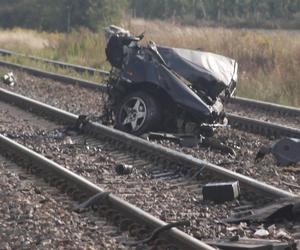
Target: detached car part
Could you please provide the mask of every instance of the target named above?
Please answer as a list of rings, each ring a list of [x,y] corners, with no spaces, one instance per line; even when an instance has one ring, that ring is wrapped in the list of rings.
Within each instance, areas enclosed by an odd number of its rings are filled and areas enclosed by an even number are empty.
[[[131,174],[133,170],[133,166],[128,164],[126,164],[120,163],[122,164],[118,164],[115,166],[115,170],[117,174],[122,175],[127,175]]]
[[[237,63],[233,59],[210,53],[200,51],[185,49],[162,47],[157,46],[154,42],[150,41],[147,46],[143,46],[138,43],[145,35],[131,36],[128,31],[115,26],[105,28],[107,41],[106,56],[112,67],[107,83],[109,100],[106,108],[112,111],[113,119],[116,128],[133,134],[140,135],[146,132],[158,130],[169,132],[185,131],[185,127],[194,124],[196,133],[206,128],[212,129],[216,126],[227,124],[220,95],[228,96],[232,95],[236,87],[237,77]]]
[[[203,200],[209,200],[213,201],[217,203],[223,203],[221,202],[231,201],[235,199],[239,196],[240,192],[239,182],[237,181],[233,181],[235,182],[229,182],[211,183],[205,184],[202,188]]]
[[[194,147],[200,145],[205,147],[209,147],[212,149],[220,150],[223,153],[229,154],[235,156],[236,154],[234,150],[230,147],[224,144],[224,143],[217,139],[212,137],[197,136],[194,134],[186,134],[166,133],[148,132],[150,133],[143,134],[141,137],[147,140],[166,140],[171,141],[178,144],[183,147]]]
[[[16,82],[15,75],[14,77],[13,72],[10,72],[6,74],[3,76],[3,82],[8,85],[10,86],[14,86]]]
[[[148,133],[141,136],[147,140],[166,140],[174,142],[179,144],[180,146],[185,147],[193,147],[198,145],[202,140],[202,138],[198,138],[196,135],[192,134],[177,134],[163,133],[159,133],[152,132]]]
[[[271,203],[265,206],[260,208],[248,209],[241,211],[222,221],[224,222],[229,223],[251,222],[266,223],[272,223],[285,220],[292,221],[299,221],[300,217],[300,202],[299,198],[284,198],[286,199],[281,199]]]
[[[210,245],[217,247],[222,250],[296,250],[297,248],[296,243],[292,242],[282,242],[278,240],[260,239],[259,239],[240,238],[235,241],[231,239],[223,239],[205,240],[204,242]]]
[[[276,142],[270,146],[265,146],[261,147],[257,154],[255,159],[256,161],[260,161],[264,156],[270,153],[272,153],[275,157],[277,161],[277,165],[282,166],[286,166],[292,164],[294,164],[300,161],[300,139],[292,138],[285,138]]]

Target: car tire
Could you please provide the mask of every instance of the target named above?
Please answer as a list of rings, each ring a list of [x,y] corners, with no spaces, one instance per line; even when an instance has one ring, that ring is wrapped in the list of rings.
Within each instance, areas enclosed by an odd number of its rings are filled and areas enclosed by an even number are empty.
[[[158,130],[161,119],[161,114],[159,104],[157,100],[151,95],[142,91],[138,91],[130,94],[121,100],[116,111],[116,128],[122,131],[136,135],[140,135],[150,131]]]

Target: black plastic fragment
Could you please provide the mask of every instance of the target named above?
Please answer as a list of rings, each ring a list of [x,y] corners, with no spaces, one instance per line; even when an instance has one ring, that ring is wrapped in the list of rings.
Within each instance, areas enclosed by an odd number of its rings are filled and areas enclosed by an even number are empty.
[[[199,138],[198,138],[194,135],[180,135],[180,143],[179,141],[180,146],[184,147],[188,147],[191,148],[197,146],[200,142]]]
[[[115,167],[115,172],[116,170],[117,174],[122,175],[126,175],[131,174],[133,170],[133,166],[128,164],[123,164],[123,163],[121,164],[117,164]]]
[[[236,182],[231,182],[213,183],[209,183],[203,186],[202,188],[203,200],[208,200],[213,201],[217,203],[219,203],[236,199],[239,195],[240,190],[238,181],[234,181]]]
[[[89,121],[88,116],[84,115],[79,115],[75,125],[75,128],[80,131],[82,130],[85,125],[89,123]]]
[[[202,145],[208,147],[209,147],[213,149],[219,150],[224,153],[233,155],[234,156],[236,155],[235,151],[230,147],[224,144],[224,143],[217,139],[212,137],[205,137],[204,139],[203,137]]]

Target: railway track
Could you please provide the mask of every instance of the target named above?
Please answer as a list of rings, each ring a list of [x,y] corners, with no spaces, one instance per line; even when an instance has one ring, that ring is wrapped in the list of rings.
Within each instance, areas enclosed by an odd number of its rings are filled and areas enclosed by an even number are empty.
[[[63,249],[120,249],[118,242],[109,235],[117,232],[118,227],[113,225],[106,220],[105,216],[101,217],[90,209],[81,213],[74,213],[72,209],[79,198],[63,192],[59,189],[55,187],[54,183],[45,182],[41,175],[34,174],[38,170],[27,163],[19,156],[17,164],[2,156],[6,151],[2,151],[0,157],[0,182],[1,196],[0,219],[1,226],[0,239],[0,249],[39,249],[52,248]]]
[[[160,161],[161,154],[163,156],[162,162],[168,161],[168,165],[176,165],[179,163],[190,166],[202,166],[227,178],[233,178],[234,180],[238,180],[247,185],[256,188],[258,184],[261,190],[264,190],[268,193],[276,196],[284,196],[288,195],[295,196],[286,192],[284,192],[280,195],[281,191],[268,186],[247,177],[218,166],[195,158],[189,155],[152,143],[145,140],[100,124],[92,122],[87,122],[83,128],[83,132],[89,135],[103,139],[103,137],[109,136],[109,140],[115,140],[117,144],[120,143],[124,143],[129,149],[132,147],[137,147],[133,151],[140,149],[142,155],[144,149],[151,160],[156,159]],[[63,110],[55,108],[51,106],[0,88],[0,100],[6,102],[11,103],[18,106],[18,107],[26,109],[39,114],[45,114],[49,117],[51,117],[58,122],[70,123],[74,125],[78,120],[79,116],[73,114]],[[121,144],[119,148],[123,148]]]
[[[292,107],[271,103],[252,99],[240,97],[234,97],[229,99],[228,103],[235,105],[239,105],[245,107],[251,107],[262,110],[283,115],[300,116],[300,109]],[[109,76],[109,71],[100,70],[95,68],[72,64],[40,57],[35,56],[27,55],[4,49],[0,49],[0,54],[8,56],[12,56],[23,57],[28,58],[35,61],[40,61],[40,62],[52,64],[59,67],[72,69],[80,73],[87,72],[91,74],[95,74],[96,73],[102,76]]]
[[[71,69],[79,73],[83,73],[86,72],[90,74],[98,74],[101,76],[105,76],[109,73],[106,71],[102,70],[84,66],[72,64],[67,63],[59,61],[48,59],[36,56],[27,55],[20,53],[3,49],[0,49],[0,54],[7,56],[13,56],[27,58],[34,61],[37,61],[45,63],[54,65],[62,68]]]
[[[154,178],[163,180],[167,178],[168,179],[173,178],[174,175],[175,177],[177,173],[172,172],[169,168],[165,168],[167,169],[154,169],[151,173]],[[263,129],[268,131],[264,131],[259,132],[265,135],[285,135],[286,131],[287,130],[281,130],[281,128],[276,130],[269,131],[261,125],[260,125]],[[123,159],[128,160],[128,163],[132,163],[132,160],[133,156],[128,156],[126,153],[124,156],[124,152],[119,152],[118,149],[116,153],[115,151],[115,156],[119,156],[119,159]],[[196,189],[200,190],[199,189],[199,180],[196,179],[196,182],[192,182],[188,181],[191,185],[190,185],[189,189],[194,189],[196,184]],[[22,101],[17,101],[15,100],[16,103],[20,103],[21,106],[25,105],[26,107],[24,100]],[[292,132],[290,130],[287,135],[291,136],[294,131],[293,129]],[[176,155],[171,155],[170,158],[174,160],[174,159],[178,159],[173,157]],[[59,118],[57,119],[62,119],[62,117],[58,116],[56,114],[53,115]],[[156,153],[152,156],[153,159],[157,155]],[[171,163],[173,162],[166,164],[171,166],[171,165],[175,163]],[[186,164],[191,164],[191,162],[186,162]],[[168,161],[166,160],[162,160],[162,163],[163,162]],[[74,120],[70,121],[72,123],[74,123]],[[187,183],[186,179],[183,183]],[[74,82],[78,81],[75,78]],[[196,173],[192,171],[191,171],[191,173]],[[161,160],[157,160],[160,162]],[[175,181],[175,185],[176,187],[176,183]],[[228,178],[228,176],[225,177]],[[201,182],[200,187],[202,183]],[[89,130],[91,129],[86,129]]]
[[[209,250],[214,248],[190,236],[175,228],[167,230],[162,229],[168,225],[166,223],[156,218],[149,214],[114,195],[106,192],[93,183],[46,158],[4,136],[0,135],[2,154],[9,154],[10,157],[17,157],[26,161],[32,166],[30,171],[34,171],[46,178],[51,185],[57,186],[64,192],[70,193],[72,196],[79,197],[88,199],[86,202],[90,202],[92,198],[97,200],[93,202],[93,208],[98,210],[99,214],[104,215],[114,221],[119,227],[120,232],[115,231],[120,235],[124,231],[135,231],[135,235],[145,235],[149,234],[150,229],[154,229],[161,228],[162,233],[158,237],[154,237],[146,243],[151,242],[152,247],[154,246],[158,248],[166,249],[171,246],[177,249],[205,249]],[[134,246],[141,245],[145,247],[146,244],[141,241],[136,244],[132,244],[136,241],[129,238],[129,240],[125,241],[123,245]],[[76,208],[77,210],[86,208],[85,204],[83,203]],[[153,243],[153,240],[158,241]]]
[[[271,103],[252,99],[240,97],[234,97],[229,99],[228,103],[234,105],[238,105],[244,107],[252,107],[261,110],[287,116],[300,116],[300,109],[298,108]],[[40,57],[27,55],[8,50],[0,49],[0,54],[8,56],[26,57],[32,60],[39,61],[45,63],[53,64],[53,65],[64,68],[68,68],[76,71],[80,73],[87,72],[91,74],[99,74],[102,76],[109,76],[109,71],[100,70],[95,68],[72,64]],[[90,88],[94,88],[92,83]],[[88,86],[89,84],[85,85]]]
[[[150,184],[146,181],[151,176],[157,189],[153,189],[153,194],[148,198],[153,205],[154,201],[149,198],[159,191],[171,195],[171,191],[161,185],[166,182],[172,190],[179,187],[182,194],[181,199],[190,193],[194,194],[189,197],[193,202],[184,199],[185,204],[189,204],[194,207],[196,206],[200,207],[204,205],[199,200],[199,191],[202,185],[206,182],[208,177],[212,180],[212,174],[206,175],[205,172],[210,172],[219,177],[215,179],[224,180],[230,179],[239,180],[242,185],[242,193],[241,204],[248,204],[255,201],[258,196],[253,194],[262,192],[267,194],[271,197],[293,197],[294,195],[285,191],[257,181],[245,176],[232,172],[220,167],[171,150],[145,141],[121,132],[93,123],[89,123],[83,128],[84,135],[76,135],[71,138],[73,148],[79,147],[79,151],[75,151],[75,155],[80,151],[86,151],[81,146],[92,148],[99,148],[106,153],[110,152],[116,160],[131,164],[134,163],[136,169],[146,173],[146,178],[139,183],[138,180],[133,180],[135,185],[144,192],[155,187],[149,186],[145,188],[145,183]],[[9,102],[35,113],[42,114],[52,118],[61,123],[72,124],[76,123],[78,117],[74,115],[17,95],[1,89],[1,101]],[[106,178],[108,179],[106,185],[110,187],[117,185],[116,191],[122,189],[126,191],[125,197],[136,196],[137,190],[133,189],[128,186],[122,186],[122,182]],[[36,147],[36,145],[40,145],[37,140],[30,140],[32,134],[21,133],[21,136],[15,137],[31,147]],[[203,210],[190,212],[191,207],[187,207],[185,218],[192,220],[193,216],[204,217],[200,215]],[[47,154],[51,152],[45,149],[44,145],[51,145],[53,139],[53,134],[49,141],[46,133],[37,134],[38,137],[46,137],[42,151]],[[10,148],[10,141],[1,137],[1,144],[6,150]],[[204,211],[216,211],[216,206],[206,205]],[[192,234],[196,234],[195,230],[206,222],[199,220],[200,224],[191,229]],[[165,197],[156,197],[156,203],[163,204],[163,200],[169,200]],[[60,145],[56,144],[54,148],[58,148],[58,152],[63,151],[64,143],[60,143]],[[84,167],[77,164],[77,169],[80,173],[85,172]],[[164,214],[166,220],[172,220],[172,215]],[[56,154],[51,156],[59,159],[66,158]],[[139,201],[141,206],[145,205],[146,201]],[[238,204],[231,204],[232,210]],[[125,182],[130,185],[130,179]],[[38,165],[42,165],[41,160]],[[178,188],[174,193],[178,193]],[[196,249],[201,249],[198,245]],[[73,151],[69,154],[74,155]],[[92,170],[86,170],[87,173]]]
[[[284,136],[300,138],[300,131],[299,127],[300,121],[300,109],[269,103],[248,99],[235,97],[230,99],[227,110],[233,111],[233,113],[227,112],[229,123],[233,128],[273,138]],[[102,92],[106,92],[106,87],[100,84],[76,78],[44,71],[29,67],[3,61],[0,60],[0,66],[10,67],[24,71],[39,77],[44,77],[64,83],[78,85],[82,87],[94,90],[99,90]],[[252,107],[256,110],[258,110],[258,114],[254,115],[255,118],[250,118],[251,112],[242,112],[238,107],[247,107],[248,109]],[[268,117],[276,116],[274,120],[276,122],[265,121],[267,116],[261,113],[265,111],[272,113],[274,115]],[[284,115],[284,119],[282,119],[282,115]]]

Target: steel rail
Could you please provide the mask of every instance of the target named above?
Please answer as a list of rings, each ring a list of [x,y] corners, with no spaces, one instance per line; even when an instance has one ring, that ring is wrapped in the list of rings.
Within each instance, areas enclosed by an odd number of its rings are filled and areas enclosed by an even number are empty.
[[[56,163],[16,142],[0,134],[0,146],[3,151],[12,151],[20,155],[25,157],[35,164],[46,169],[54,172],[60,177],[62,177],[78,187],[81,191],[85,190],[92,195],[99,193],[104,193],[105,191],[93,183],[69,170],[61,166]],[[146,224],[152,228],[156,228],[161,227],[168,224],[166,223],[148,213],[137,207],[125,201],[118,197],[113,194],[109,193],[107,197],[108,203],[112,205],[115,208],[122,211],[123,213],[132,218],[140,223]],[[168,231],[164,233],[162,233],[170,239],[172,243],[178,244],[179,246],[183,246],[187,249],[196,249],[211,250],[216,249],[204,243],[176,228],[173,228]]]
[[[80,73],[82,73],[86,72],[90,74],[98,74],[101,76],[105,76],[109,74],[109,72],[102,70],[90,67],[73,64],[59,61],[45,58],[40,57],[36,56],[27,55],[25,54],[12,51],[3,49],[0,49],[0,54],[11,56],[15,56],[27,58],[36,61],[40,61],[44,63],[50,64],[63,68],[68,68]]]
[[[266,136],[272,136],[276,138],[281,137],[279,136],[284,136],[296,138],[300,138],[300,129],[290,127],[281,125],[275,123],[271,123],[263,121],[245,117],[233,114],[227,113],[226,115],[228,119],[229,124],[234,128],[245,131]]]
[[[277,137],[282,136],[287,136],[291,137],[300,138],[300,129],[290,127],[262,121],[255,119],[248,118],[233,114],[227,113],[228,120],[230,125],[235,128],[241,130],[266,136],[273,136]],[[64,84],[76,84],[82,87],[100,91],[104,92],[108,89],[103,84],[99,84],[95,82],[85,80],[68,76],[45,71],[34,68],[8,62],[0,60],[0,65],[23,70],[24,71],[39,77],[45,77],[62,82]],[[293,108],[293,112],[295,113],[296,108]],[[289,108],[286,106],[285,110]]]
[[[106,126],[93,122],[89,122],[84,128],[85,133],[93,136],[103,138],[103,136],[108,137],[127,146],[129,148],[133,148],[137,151],[141,152],[145,152],[149,155],[153,155],[158,158],[167,159],[172,162],[188,166],[192,166],[201,168],[205,166],[205,169],[218,174],[223,177],[238,180],[240,183],[253,189],[259,190],[272,196],[279,197],[295,197],[296,195],[292,193],[262,182],[256,180],[250,177],[231,171],[219,166],[180,152],[164,147],[160,145],[151,143],[140,138]],[[28,109],[35,113],[49,115],[56,120],[60,122],[64,121],[74,124],[78,118],[78,116],[73,114],[40,102],[8,91],[0,88],[0,101],[3,101],[14,104],[23,109]]]
[[[296,116],[300,116],[300,108],[299,108],[288,106],[281,105],[273,103],[256,100],[242,97],[233,97],[227,100],[228,103],[237,104],[243,106],[256,108],[264,110],[273,112],[277,112],[281,114],[286,114]]]
[[[2,66],[16,69],[21,70],[35,76],[40,77],[45,77],[54,80],[59,81],[65,84],[69,84],[78,85],[82,87],[91,89],[96,90],[105,91],[106,87],[102,84],[103,85],[91,81],[85,80],[78,78],[50,72],[31,67],[26,66],[19,64],[12,63],[1,60],[0,61],[0,66]]]

